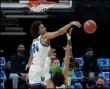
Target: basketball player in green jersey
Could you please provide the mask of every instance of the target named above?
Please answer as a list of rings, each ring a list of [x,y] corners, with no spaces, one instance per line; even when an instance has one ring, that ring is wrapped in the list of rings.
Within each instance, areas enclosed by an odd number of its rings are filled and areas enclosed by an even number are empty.
[[[64,49],[65,51],[65,59],[63,60],[68,60],[66,64],[66,67],[64,67],[65,74],[59,66],[55,66],[51,67],[51,56],[54,56],[56,54],[54,52],[56,51],[52,49],[51,50],[49,53],[48,57],[46,57],[46,59],[44,67],[44,74],[47,88],[66,88],[66,87],[68,84],[68,71],[70,59],[70,54],[71,46],[69,46],[68,43]]]

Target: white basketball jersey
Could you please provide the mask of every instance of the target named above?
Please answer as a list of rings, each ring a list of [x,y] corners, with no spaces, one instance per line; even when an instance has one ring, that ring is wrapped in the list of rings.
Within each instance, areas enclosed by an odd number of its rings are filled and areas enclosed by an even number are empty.
[[[39,36],[39,37],[33,40],[32,44],[33,58],[33,62],[32,60],[33,65],[35,65],[43,68],[45,63],[46,58],[48,55],[49,49],[50,51],[50,46],[47,47],[42,44],[41,41],[41,37],[43,36]]]

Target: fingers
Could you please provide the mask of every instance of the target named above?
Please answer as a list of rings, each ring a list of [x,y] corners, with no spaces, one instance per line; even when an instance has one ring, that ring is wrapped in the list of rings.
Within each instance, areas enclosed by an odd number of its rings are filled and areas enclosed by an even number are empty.
[[[56,53],[53,53],[52,56],[56,56]]]
[[[65,51],[69,51],[72,47],[71,46],[67,44],[65,48],[64,46],[63,48]]]
[[[81,22],[75,21],[73,21],[73,25],[74,25],[79,28],[81,28],[83,26],[79,23]]]
[[[69,33],[72,33],[73,28],[70,28],[69,31]]]
[[[56,52],[55,54],[56,49],[50,49],[48,56],[50,57],[55,56],[56,56]]]
[[[56,50],[57,49],[50,49],[49,53],[54,53]]]
[[[54,53],[49,57],[52,58],[56,58],[56,53]]]
[[[70,28],[69,31],[69,35],[73,34],[72,33],[73,28]]]
[[[66,34],[71,34],[73,29],[74,28],[70,28],[68,33],[67,31]]]
[[[51,55],[51,58],[55,58],[56,57],[56,53],[53,53],[53,55]]]
[[[77,21],[76,24],[77,27],[80,28],[83,26]]]
[[[78,21],[78,25],[80,29],[82,26]]]
[[[50,49],[51,52],[55,52],[57,50],[55,49]]]

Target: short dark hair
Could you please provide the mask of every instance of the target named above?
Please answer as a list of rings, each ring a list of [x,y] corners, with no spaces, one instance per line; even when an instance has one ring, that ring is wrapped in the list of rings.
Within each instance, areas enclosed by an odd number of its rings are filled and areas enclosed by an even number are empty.
[[[42,24],[42,22],[40,21],[34,21],[31,25],[30,32],[32,37],[35,38],[39,36],[39,34],[38,33],[40,24]]]
[[[20,45],[23,45],[25,47],[24,43],[20,43],[17,45],[17,49]]]
[[[20,45],[24,45],[24,43],[19,43],[18,46]]]
[[[52,64],[54,60],[59,60],[60,62],[59,58],[52,58]]]
[[[63,74],[58,72],[54,73],[54,74],[52,78],[52,82],[53,80],[54,85],[59,87],[64,84],[65,78]],[[59,80],[60,80],[60,81],[59,82]]]
[[[100,79],[101,79],[105,81],[104,77],[102,75],[98,75],[96,79],[97,82],[99,78]]]

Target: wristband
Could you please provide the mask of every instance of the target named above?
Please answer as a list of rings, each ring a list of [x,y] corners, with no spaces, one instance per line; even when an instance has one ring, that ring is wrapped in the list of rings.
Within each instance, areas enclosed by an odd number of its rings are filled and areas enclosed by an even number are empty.
[[[67,35],[67,39],[70,40],[71,40],[71,37],[68,33]]]

